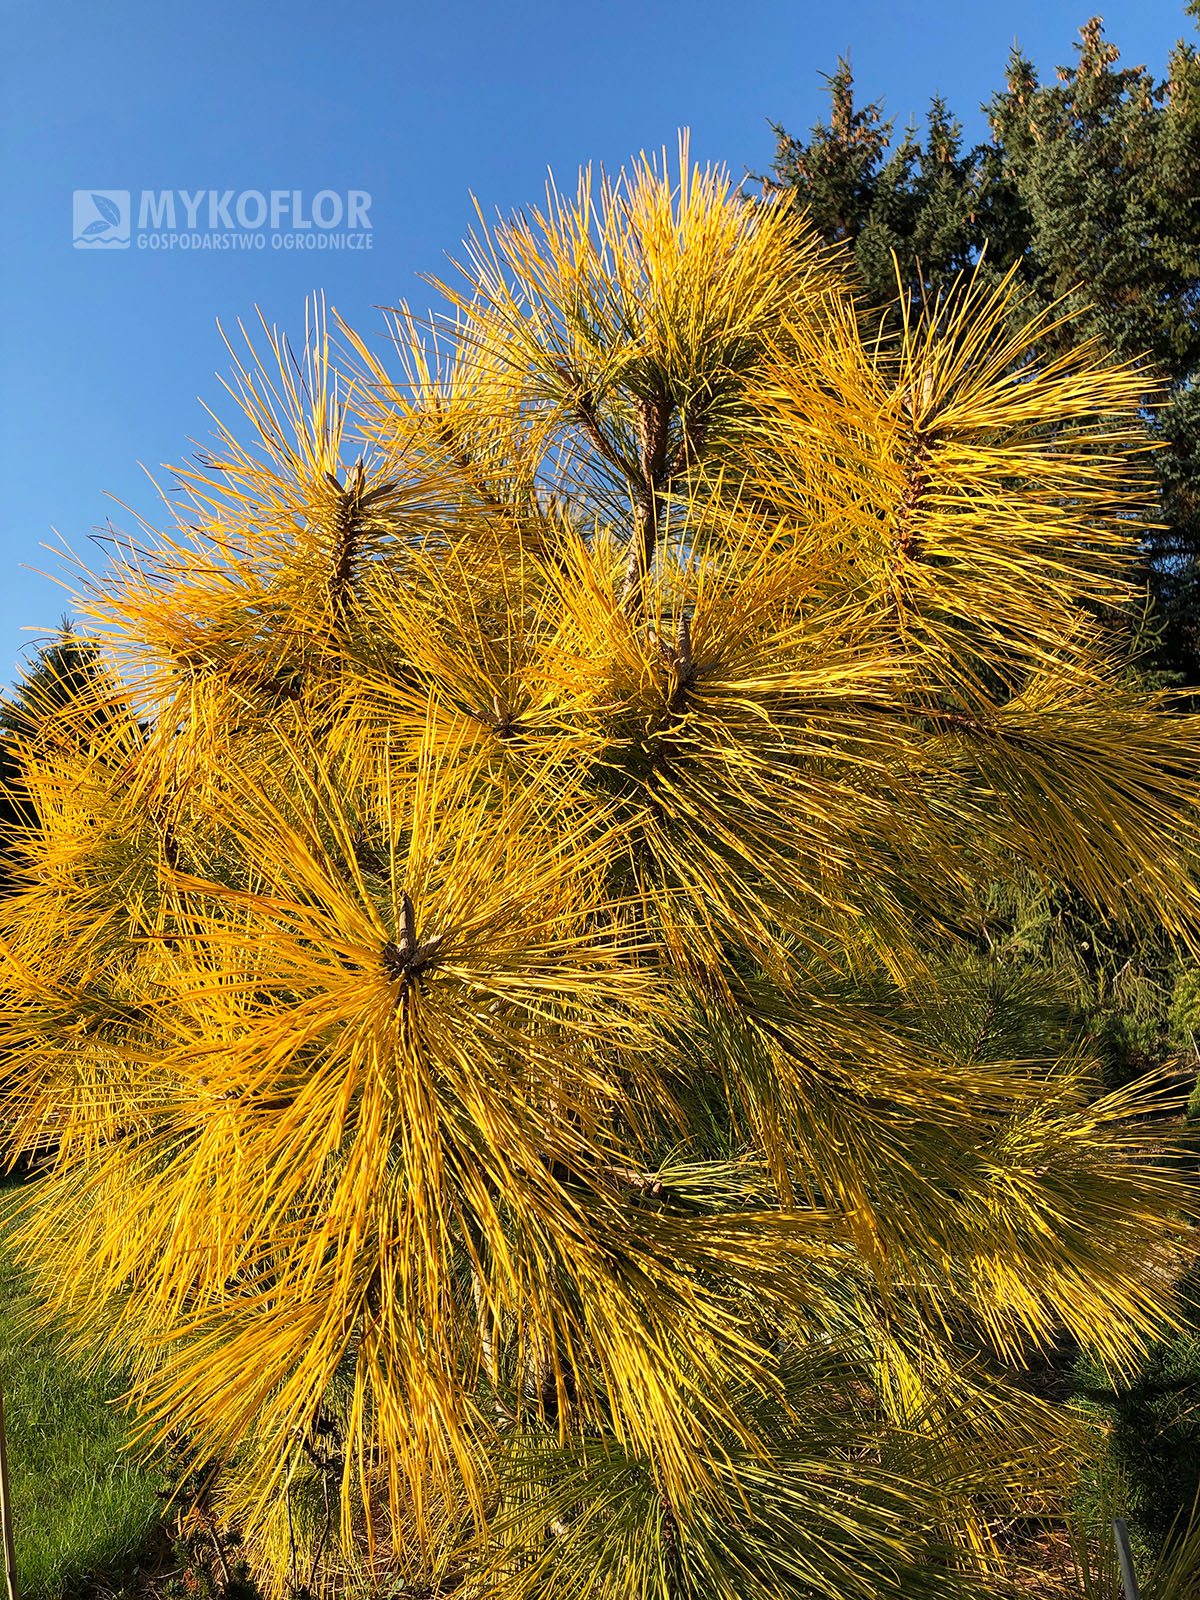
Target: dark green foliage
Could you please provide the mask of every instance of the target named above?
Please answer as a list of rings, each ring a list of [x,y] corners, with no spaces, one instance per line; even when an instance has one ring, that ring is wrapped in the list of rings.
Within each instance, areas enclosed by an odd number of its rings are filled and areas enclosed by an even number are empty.
[[[791,193],[824,238],[850,251],[862,285],[864,309],[889,339],[899,331],[898,293],[934,301],[950,292],[960,273],[977,269],[993,282],[1011,270],[1028,294],[1021,318],[1056,304],[1076,318],[1045,341],[1051,348],[1090,337],[1145,370],[1149,437],[1158,445],[1159,523],[1144,534],[1144,573],[1150,600],[1148,616],[1128,618],[1131,670],[1155,686],[1200,687],[1200,63],[1192,43],[1177,44],[1161,83],[1141,66],[1124,66],[1096,17],[1082,28],[1076,62],[1047,83],[1018,49],[1009,58],[1004,86],[984,107],[992,138],[970,148],[947,102],[935,97],[924,128],[895,137],[880,100],[857,105],[848,61],[828,77],[830,117],[799,139],[780,129],[772,185]],[[986,969],[1058,997],[1056,1005],[1013,994],[983,1015],[1075,1037],[1100,1059],[1105,1087],[1117,1088],[1155,1070],[1194,1080],[1200,1057],[1200,971],[1155,927],[1120,932],[1051,884],[1028,878],[996,887],[980,910],[979,943],[987,965],[963,976],[964,994]],[[1184,1330],[1159,1345],[1124,1386],[1080,1356],[1073,1377],[1079,1402],[1105,1429],[1106,1446],[1083,1491],[1083,1521],[1098,1528],[1114,1491],[1128,1513],[1143,1563],[1160,1549],[1176,1517],[1185,1523],[1200,1486],[1200,1311],[1193,1307]],[[1200,1154],[1200,1092],[1191,1096],[1184,1146]],[[1200,1290],[1200,1267],[1184,1283]]]
[[[30,667],[23,673],[14,696],[0,700],[0,733],[7,736],[33,737],[66,706],[80,701],[100,683],[103,673],[94,644],[78,639],[69,620],[64,617],[57,637],[37,652]]]
[[[1105,1459],[1083,1489],[1085,1508],[1103,1492],[1103,1474],[1114,1473],[1121,1479],[1130,1526],[1145,1552],[1159,1551],[1172,1533],[1179,1532],[1200,1492],[1200,1296],[1200,1266],[1193,1266],[1179,1285],[1184,1302],[1183,1329],[1154,1348],[1127,1385],[1116,1386],[1088,1357],[1080,1356],[1075,1367],[1077,1404],[1099,1422],[1108,1437]]]
[[[172,1546],[173,1574],[161,1585],[162,1600],[261,1600],[260,1591],[253,1579],[247,1561],[239,1555],[237,1535],[194,1522],[187,1531],[181,1531]],[[295,1600],[304,1600],[307,1591],[299,1591]]]
[[[1200,208],[1195,199],[1200,160],[1200,61],[1192,44],[1177,44],[1162,82],[1140,66],[1124,67],[1095,17],[1082,28],[1076,65],[1059,69],[1057,83],[1043,83],[1030,59],[1014,49],[1003,89],[985,105],[992,141],[964,150],[961,127],[941,97],[932,102],[923,138],[912,127],[895,143],[880,100],[858,108],[848,62],[828,78],[831,118],[800,140],[779,129],[773,184],[794,194],[821,234],[850,248],[870,307],[894,330],[897,287],[935,300],[981,258],[991,279],[1012,269],[1029,294],[1025,315],[1057,303],[1078,317],[1056,336],[1066,342],[1094,336],[1119,357],[1145,363],[1148,402],[1165,403],[1154,422],[1163,526],[1147,532],[1146,570],[1160,617],[1159,665],[1190,686],[1200,685],[1200,638],[1196,622],[1200,564],[1200,407],[1194,382],[1200,362]]]
[[[1081,317],[1081,329],[1126,359],[1149,354],[1164,377],[1177,381],[1193,371],[1200,356],[1197,297],[1200,286],[1200,220],[1194,203],[1195,175],[1200,157],[1200,69],[1193,46],[1180,43],[1172,54],[1166,81],[1158,82],[1141,67],[1120,67],[1118,49],[1104,39],[1099,17],[1083,27],[1078,62],[1053,85],[1041,84],[1031,63],[1016,50],[1010,58],[1006,88],[985,107],[1001,159],[1014,223],[1023,224],[1022,274],[1040,305],[1058,302]]]
[[[1154,533],[1154,588],[1162,630],[1160,659],[1172,665],[1189,685],[1196,682],[1195,663],[1200,662],[1200,536],[1200,391],[1194,373],[1177,390],[1172,401],[1152,423],[1152,436],[1167,447],[1155,458],[1161,489],[1161,528]]]
[[[990,233],[986,218],[999,172],[990,147],[962,148],[962,129],[940,96],[932,101],[924,143],[910,127],[893,148],[893,122],[884,119],[881,99],[857,108],[850,65],[844,58],[827,80],[831,103],[830,124],[816,124],[807,145],[778,127],[773,185],[790,190],[824,239],[848,245],[872,306],[884,310],[895,300],[899,285],[917,293],[950,287],[958,274],[976,262]]]
[[[1195,174],[1200,166],[1200,66],[1193,45],[1179,43],[1162,83],[1140,67],[1121,67],[1117,48],[1104,38],[1099,17],[1081,29],[1077,65],[1059,69],[1058,83],[1042,84],[1033,63],[1016,48],[1009,59],[1005,88],[985,105],[992,141],[964,150],[961,125],[940,96],[932,99],[923,140],[911,126],[895,144],[880,100],[856,108],[851,68],[845,59],[827,80],[832,104],[829,124],[817,123],[806,142],[779,128],[773,184],[791,191],[824,238],[849,245],[871,302],[883,308],[896,298],[897,283],[935,298],[985,252],[993,273],[1015,268],[1038,309],[1059,301],[1079,319],[1063,338],[1097,337],[1122,358],[1151,357],[1167,380],[1178,382],[1194,372],[1200,357],[1200,212],[1194,203]]]
[[[1195,195],[1200,162],[1200,61],[1192,44],[1178,43],[1162,83],[1140,67],[1125,67],[1095,18],[1082,29],[1077,62],[1046,84],[1018,49],[1009,58],[1005,87],[986,104],[992,140],[965,150],[960,126],[941,97],[933,101],[923,136],[911,128],[895,142],[880,99],[858,107],[847,61],[828,78],[831,114],[802,140],[779,129],[773,185],[791,192],[824,237],[851,250],[869,311],[894,333],[898,290],[933,300],[949,292],[959,274],[977,265],[991,279],[1014,270],[1029,296],[1024,315],[1059,302],[1077,317],[1053,339],[1097,338],[1120,358],[1144,360],[1148,394],[1169,400],[1150,421],[1160,486],[1160,527],[1146,531],[1145,572],[1153,603],[1149,617],[1126,618],[1134,671],[1154,685],[1200,685],[1200,211]],[[1006,886],[981,915],[982,943],[1005,962],[1053,972],[1105,1063],[1105,1078],[1112,1088],[1181,1058],[1194,1071],[1196,1051],[1171,1018],[1175,986],[1184,970],[1169,943],[1150,929],[1122,936],[1050,886],[1032,881]]]
[[[1046,975],[1100,1060],[1105,1088],[1120,1088],[1146,1073],[1174,1066],[1183,1074],[1194,1072],[1194,1051],[1175,1015],[1176,996],[1192,971],[1168,938],[1153,928],[1122,930],[1106,924],[1075,898],[1028,875],[994,886],[980,918],[984,944],[1003,965]]]
[[[0,882],[6,875],[2,860],[11,848],[11,829],[36,823],[22,775],[20,743],[52,736],[65,708],[92,699],[96,705],[89,720],[100,724],[111,714],[108,682],[93,645],[79,640],[65,617],[57,637],[38,651],[11,696],[0,698]]]

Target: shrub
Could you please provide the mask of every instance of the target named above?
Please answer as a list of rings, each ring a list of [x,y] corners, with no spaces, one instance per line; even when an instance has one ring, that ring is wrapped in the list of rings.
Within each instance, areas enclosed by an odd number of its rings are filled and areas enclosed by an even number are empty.
[[[982,884],[1033,872],[1118,923],[1151,913],[1182,936],[1194,922],[1196,725],[1129,681],[1110,619],[1132,604],[1130,519],[1143,503],[1142,376],[1086,344],[1039,363],[1040,319],[1014,335],[1009,292],[968,284],[884,352],[861,325],[841,270],[785,208],[747,207],[685,160],[675,184],[649,166],[472,240],[451,352],[437,359],[401,313],[398,378],[350,333],[338,367],[319,316],[299,357],[274,337],[269,359],[237,369],[252,444],[228,433],[195,471],[177,526],[85,589],[112,686],[105,718],[85,701],[24,754],[34,809],[18,891],[0,907],[10,1137],[53,1152],[23,1244],[79,1333],[134,1359],[133,1397],[150,1424],[181,1430],[277,1590],[367,1577],[427,1593],[903,1597],[970,1592],[996,1566],[996,1519],[1055,1504],[1071,1474],[1072,1423],[1002,1371],[1062,1325],[1110,1367],[1138,1359],[1170,1306],[1164,1263],[1192,1202],[1155,1129],[1129,1121],[1162,1103],[1154,1084],[1096,1097],[1096,1063],[1058,1028],[1038,1048],[1014,1021],[1021,981],[968,957]]]

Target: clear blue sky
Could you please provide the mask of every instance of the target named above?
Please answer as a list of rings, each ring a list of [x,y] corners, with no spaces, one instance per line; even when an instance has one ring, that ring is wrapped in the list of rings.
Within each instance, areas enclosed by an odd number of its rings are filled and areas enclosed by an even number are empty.
[[[0,553],[0,680],[7,679],[31,629],[51,628],[69,597],[29,567],[63,570],[39,545],[56,530],[81,552],[97,524],[134,525],[109,495],[162,523],[161,510],[139,466],[181,460],[212,427],[197,398],[220,404],[216,374],[229,366],[216,323],[232,328],[260,305],[269,320],[299,332],[305,295],[316,288],[364,333],[381,327],[377,306],[430,299],[417,274],[441,269],[470,222],[472,190],[488,214],[540,198],[548,166],[566,181],[589,159],[615,168],[634,151],[675,144],[679,126],[691,127],[693,156],[727,162],[735,173],[766,168],[773,148],[769,119],[801,131],[823,111],[820,74],[849,50],[863,97],[883,95],[900,126],[942,91],[976,138],[984,133],[978,104],[998,86],[1015,37],[1046,74],[1068,59],[1089,0],[734,0],[542,0],[402,0],[316,5],[310,0],[213,0],[187,5],[164,0],[4,0],[6,145],[0,262],[2,453]],[[352,255],[73,249],[72,191],[114,189],[143,190],[321,190],[370,192],[373,250]],[[1172,41],[1194,27],[1175,0],[1112,0],[1102,8],[1108,33],[1127,58],[1162,72]]]

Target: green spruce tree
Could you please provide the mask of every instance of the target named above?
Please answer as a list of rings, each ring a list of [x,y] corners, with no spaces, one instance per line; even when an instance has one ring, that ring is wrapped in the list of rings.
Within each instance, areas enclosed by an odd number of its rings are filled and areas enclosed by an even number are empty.
[[[858,106],[847,60],[828,79],[830,117],[797,139],[780,127],[771,187],[790,191],[822,236],[850,252],[864,301],[888,337],[900,335],[899,296],[936,304],[971,267],[993,282],[1012,272],[1026,294],[1017,321],[1059,309],[1067,315],[1043,339],[1060,352],[1091,339],[1145,370],[1148,430],[1158,477],[1157,525],[1144,530],[1142,572],[1151,607],[1143,637],[1132,636],[1129,671],[1195,691],[1200,682],[1200,206],[1195,197],[1200,161],[1200,60],[1192,43],[1177,43],[1161,82],[1141,66],[1125,66],[1095,17],[1082,28],[1075,64],[1047,83],[1019,48],[1010,55],[1004,87],[984,105],[991,138],[970,148],[943,98],[933,99],[923,134],[911,127],[896,139],[881,98]],[[1200,975],[1155,928],[1120,933],[1051,881],[1021,876],[993,889],[979,920],[988,963],[1050,982],[1103,1058],[1109,1084],[1129,1083],[1149,1071],[1199,1065]],[[1200,1377],[1200,1348],[1193,1321],[1158,1347],[1128,1383],[1111,1383],[1083,1358],[1075,1373],[1075,1400],[1100,1420],[1108,1446],[1095,1468],[1095,1517],[1112,1480],[1144,1556],[1191,1510],[1196,1487],[1196,1431],[1187,1397]],[[1200,1124],[1200,1088],[1192,1097],[1190,1117]],[[1181,1288],[1194,1294],[1195,1266]]]
[[[26,780],[25,769],[30,751],[52,747],[57,739],[68,738],[75,741],[111,721],[113,687],[94,645],[78,636],[70,620],[64,616],[57,634],[37,649],[11,694],[0,696],[0,893],[11,880],[13,851],[39,820]]]
[[[932,101],[923,138],[911,127],[896,141],[880,100],[858,107],[847,60],[828,79],[831,116],[800,139],[780,128],[771,185],[790,190],[822,236],[849,248],[867,300],[880,311],[886,328],[898,329],[897,290],[936,301],[981,256],[990,276],[1014,272],[1028,295],[1018,315],[1028,318],[1055,304],[1072,314],[1047,340],[1068,347],[1096,337],[1116,356],[1145,363],[1148,408],[1158,402],[1149,430],[1159,444],[1160,527],[1147,530],[1144,562],[1161,638],[1155,664],[1189,686],[1200,684],[1200,395],[1200,208],[1195,199],[1195,174],[1200,168],[1200,64],[1194,44],[1178,42],[1161,82],[1142,66],[1127,67],[1095,17],[1082,28],[1076,63],[1046,83],[1019,48],[1009,58],[1005,87],[985,105],[991,141],[965,149],[962,128],[940,96]]]

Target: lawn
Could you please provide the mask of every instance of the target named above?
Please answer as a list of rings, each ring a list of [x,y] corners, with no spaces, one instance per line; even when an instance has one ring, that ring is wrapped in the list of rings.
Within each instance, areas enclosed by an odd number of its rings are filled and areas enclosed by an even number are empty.
[[[18,1573],[23,1600],[59,1600],[89,1587],[89,1579],[103,1575],[106,1588],[120,1587],[121,1575],[130,1573],[161,1515],[162,1502],[154,1495],[162,1476],[139,1465],[128,1449],[132,1428],[117,1403],[121,1383],[111,1375],[87,1374],[64,1355],[52,1333],[30,1331],[31,1315],[38,1308],[27,1279],[12,1260],[5,1238],[4,1219],[13,1198],[11,1191],[0,1195],[0,1372],[3,1378]]]

